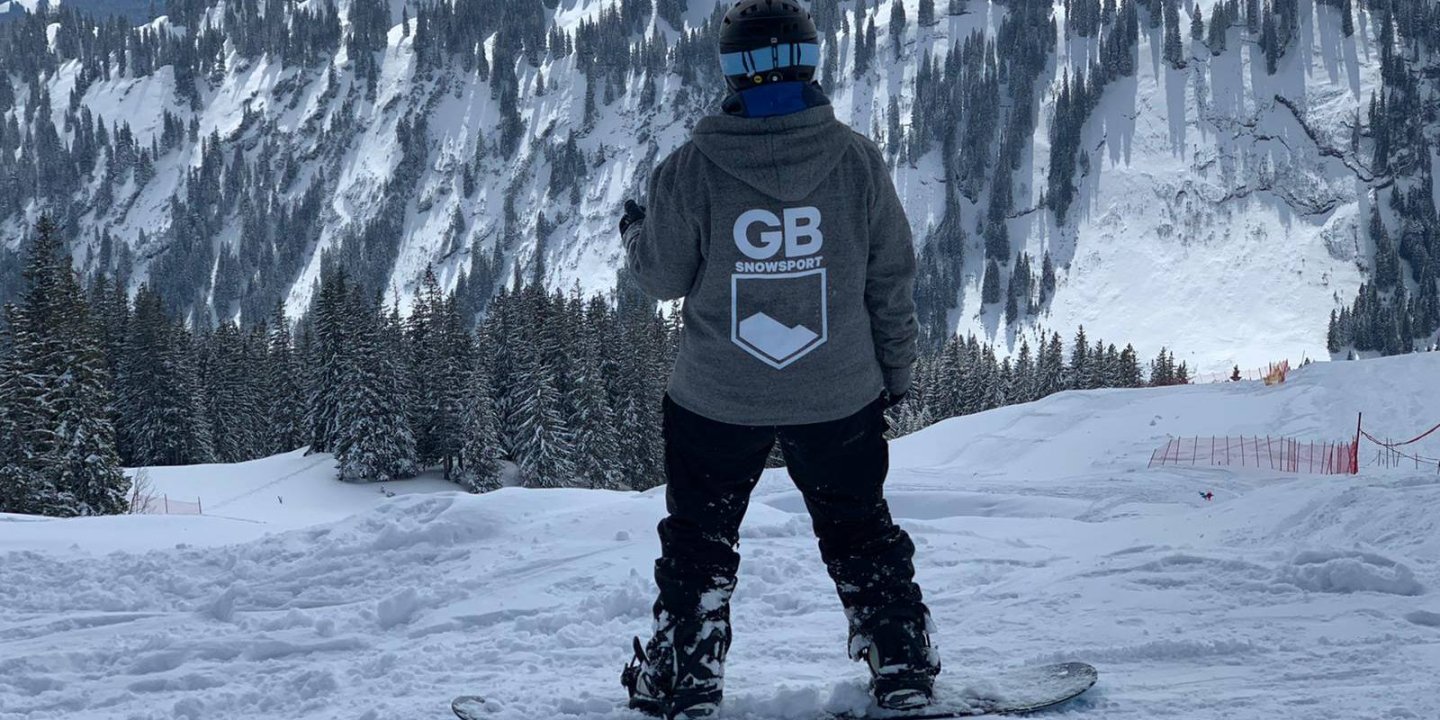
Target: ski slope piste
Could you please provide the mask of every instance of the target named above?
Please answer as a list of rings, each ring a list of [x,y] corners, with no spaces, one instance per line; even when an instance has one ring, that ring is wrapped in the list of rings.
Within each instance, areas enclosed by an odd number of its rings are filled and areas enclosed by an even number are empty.
[[[946,421],[895,442],[890,493],[895,513],[918,542],[918,574],[934,614],[946,675],[956,679],[1079,659],[1099,667],[1102,682],[1050,716],[1066,718],[1228,720],[1435,718],[1440,707],[1440,476],[1431,468],[1362,466],[1356,476],[1317,476],[1234,467],[1145,467],[1150,454],[1170,437],[1227,434],[1345,439],[1359,411],[1377,437],[1398,436],[1440,421],[1440,353],[1381,360],[1318,364],[1298,369],[1279,387],[1247,382],[1154,389],[1070,392],[1029,404]],[[510,488],[474,497],[433,478],[378,487],[340,484],[328,456],[295,453],[241,465],[150,469],[156,490],[201,499],[209,515],[48,520],[14,516],[0,518],[0,719],[446,719],[453,696],[484,693],[498,719],[627,718],[617,677],[633,636],[648,632],[655,525],[664,511],[663,494]],[[815,548],[801,499],[779,471],[761,481],[743,531],[741,579],[734,601],[735,643],[727,666],[727,717],[803,718],[864,708],[867,672],[845,658],[846,623]]]

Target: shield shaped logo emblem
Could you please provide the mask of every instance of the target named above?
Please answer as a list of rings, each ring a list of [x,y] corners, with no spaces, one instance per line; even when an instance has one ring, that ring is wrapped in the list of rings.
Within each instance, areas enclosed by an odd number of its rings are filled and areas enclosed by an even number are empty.
[[[828,341],[827,275],[825,267],[801,272],[762,274],[732,274],[732,341],[751,355],[775,369],[784,369]]]

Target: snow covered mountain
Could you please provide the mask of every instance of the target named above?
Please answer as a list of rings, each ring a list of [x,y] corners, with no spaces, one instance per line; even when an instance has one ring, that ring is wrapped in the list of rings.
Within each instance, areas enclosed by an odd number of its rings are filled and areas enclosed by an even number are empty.
[[[1375,435],[1396,437],[1435,424],[1440,354],[1302,367],[1279,388],[1250,383],[1063,393],[1040,401],[950,420],[895,442],[888,492],[893,510],[917,543],[917,571],[936,619],[947,683],[1002,667],[1076,658],[1098,665],[1102,682],[1072,709],[1088,719],[1253,720],[1305,717],[1318,707],[1333,718],[1428,718],[1440,702],[1433,669],[1440,665],[1440,533],[1434,511],[1440,500],[1435,467],[1374,467],[1367,449],[1359,476],[1301,476],[1251,468],[1145,468],[1147,458],[1171,437],[1218,434],[1333,440],[1353,434],[1357,410]],[[0,718],[434,718],[457,693],[490,695],[498,719],[628,720],[617,681],[631,635],[648,633],[656,522],[664,512],[663,492],[507,489],[473,497],[432,478],[387,484],[389,499],[374,486],[337,483],[328,457],[292,454],[240,465],[151,469],[155,491],[205,504],[206,516],[123,516],[60,520],[0,515]],[[780,470],[762,478],[747,516],[726,688],[736,717],[806,719],[818,708],[847,709],[863,703],[865,670],[845,659],[846,623],[814,544],[802,501]],[[1420,448],[1436,457],[1440,438]]]
[[[551,285],[597,293],[614,287],[622,257],[613,227],[623,198],[641,195],[650,166],[685,139],[688,127],[720,96],[711,38],[721,1],[564,0],[515,4],[493,0],[435,4],[372,0],[283,2],[171,0],[166,16],[130,34],[128,65],[78,40],[70,14],[0,45],[1,98],[0,149],[11,150],[13,200],[0,202],[1,245],[17,246],[24,225],[44,209],[64,217],[79,264],[90,272],[117,272],[160,288],[173,307],[197,316],[259,319],[279,300],[294,314],[306,309],[323,267],[344,267],[370,287],[411,295],[427,265],[436,265],[445,283],[484,297],[517,266],[540,269]],[[1169,345],[1201,372],[1325,355],[1328,312],[1350,302],[1372,271],[1371,207],[1416,182],[1440,198],[1428,175],[1434,151],[1424,144],[1424,163],[1374,168],[1375,127],[1366,111],[1382,83],[1380,46],[1388,31],[1401,65],[1429,88],[1435,71],[1425,5],[1395,4],[1399,30],[1386,30],[1382,5],[1319,2],[1111,2],[817,0],[814,10],[827,38],[825,81],[839,115],[887,149],[919,242],[931,248],[922,285],[930,327],[982,333],[1003,346],[1036,324],[1134,342],[1143,357]],[[999,287],[1024,295],[1014,320],[983,289],[989,259]],[[1047,252],[1056,268],[1053,292],[1034,279]],[[1412,260],[1411,295],[1424,286],[1423,265]],[[1435,138],[1432,101],[1420,136]],[[54,171],[64,148],[82,155]],[[1019,254],[1033,269],[1016,280]]]

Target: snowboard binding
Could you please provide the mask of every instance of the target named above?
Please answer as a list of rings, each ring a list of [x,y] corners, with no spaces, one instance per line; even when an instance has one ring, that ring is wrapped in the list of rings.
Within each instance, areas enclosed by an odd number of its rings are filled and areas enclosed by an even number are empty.
[[[930,705],[934,698],[934,680],[941,668],[938,656],[930,641],[926,619],[890,617],[881,620],[864,635],[863,643],[858,652],[858,658],[866,662],[872,677],[871,688],[877,704],[882,709],[896,711],[916,710]]]
[[[723,693],[723,662],[729,646],[728,626],[702,622],[685,634],[686,642],[676,644],[676,626],[665,622],[646,648],[637,636],[633,643],[634,655],[622,672],[621,682],[629,694],[629,707],[643,713],[668,720],[700,720],[718,715]]]

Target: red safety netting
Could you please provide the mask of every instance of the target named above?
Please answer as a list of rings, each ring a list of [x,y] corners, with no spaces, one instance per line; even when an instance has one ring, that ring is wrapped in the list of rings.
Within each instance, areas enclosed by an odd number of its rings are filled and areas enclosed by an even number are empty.
[[[1269,385],[1281,384],[1285,381],[1292,367],[1288,359],[1277,363],[1271,363],[1264,367],[1239,370],[1233,368],[1229,371],[1221,372],[1203,373],[1192,376],[1191,384],[1207,384],[1237,381],[1262,381]]]
[[[1369,464],[1375,466],[1392,468],[1413,466],[1417,470],[1433,467],[1440,473],[1440,457],[1432,457],[1422,453],[1420,449],[1402,450],[1400,448],[1417,444],[1440,431],[1440,425],[1437,425],[1408,440],[1400,441],[1382,440],[1361,427],[1358,431],[1358,437],[1362,437],[1378,446],[1374,457]]]
[[[1165,446],[1154,451],[1149,466],[1216,466],[1249,468],[1312,474],[1354,474],[1358,469],[1355,443],[1346,442],[1309,442],[1280,437],[1240,437],[1197,436],[1171,439]]]

